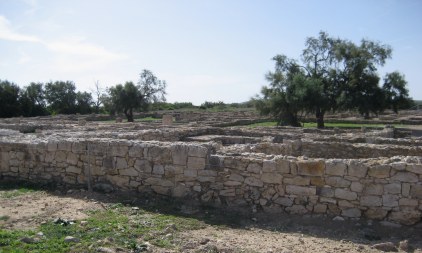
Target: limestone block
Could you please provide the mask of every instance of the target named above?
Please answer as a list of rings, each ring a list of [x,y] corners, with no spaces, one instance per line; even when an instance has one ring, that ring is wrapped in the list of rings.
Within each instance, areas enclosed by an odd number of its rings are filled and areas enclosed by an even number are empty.
[[[60,142],[58,142],[58,146],[57,149],[63,151],[71,151],[72,149],[72,142],[62,141]]]
[[[135,162],[134,167],[139,171],[146,173],[150,173],[152,172],[152,168],[151,164],[148,160],[144,160],[138,159]]]
[[[187,167],[189,169],[193,169],[200,170],[205,169],[205,167],[206,163],[205,158],[197,157],[193,157],[189,156],[188,158]]]
[[[261,175],[261,179],[264,183],[275,184],[281,184],[282,182],[283,177],[280,174],[276,173],[264,173]]]
[[[416,174],[409,172],[398,172],[397,174],[391,177],[391,180],[396,181],[405,182],[409,183],[410,182],[418,182],[419,180],[418,176]]]
[[[421,217],[421,212],[417,210],[407,210],[405,211],[400,211],[394,212],[394,211],[390,213],[389,217],[388,217],[390,221],[397,222],[401,224],[407,225],[411,225],[415,224],[420,221]]]
[[[63,182],[69,184],[76,184],[77,180],[76,176],[65,175],[67,176],[63,177]]]
[[[216,178],[215,177],[207,176],[198,176],[197,179],[199,182],[210,182],[212,183],[216,181]]]
[[[105,171],[103,167],[99,166],[91,166],[91,175],[94,176],[100,176],[105,175]]]
[[[382,196],[383,206],[390,207],[395,207],[399,205],[398,198],[399,200],[399,196],[398,195],[394,195],[388,194],[389,195],[384,195]]]
[[[359,182],[352,182],[350,188],[352,191],[357,192],[362,192],[363,190],[363,185]]]
[[[406,163],[402,162],[393,162],[395,163],[391,163],[392,168],[397,171],[402,171],[406,169]]]
[[[348,175],[351,176],[359,178],[363,178],[367,175],[368,167],[360,162],[353,160],[351,160],[348,165]]]
[[[286,207],[286,211],[292,214],[304,214],[308,212],[308,210],[302,205],[294,205],[290,207]]]
[[[308,160],[304,161],[301,161],[297,162],[298,169],[298,173],[299,175],[314,176],[322,176],[324,173],[325,168],[325,164],[324,161],[321,160],[317,161]]]
[[[52,152],[57,150],[58,148],[58,142],[54,141],[49,141],[47,144],[47,150]]]
[[[405,198],[401,198],[400,200],[399,198],[399,206],[414,206],[414,207],[418,206],[418,200],[414,199]]]
[[[381,220],[385,218],[387,216],[388,212],[388,211],[381,208],[368,208],[370,209],[366,210],[364,214],[365,216],[366,217],[370,219]]]
[[[237,186],[242,185],[242,183],[237,181],[225,181],[224,184],[226,186]]]
[[[275,198],[274,203],[284,206],[288,207],[293,205],[293,200],[290,198],[284,197],[280,197],[276,199]]]
[[[330,187],[320,187],[322,188],[317,188],[317,192],[319,196],[326,197],[334,197],[334,190]]]
[[[344,200],[339,200],[338,202],[338,206],[343,208],[346,207],[354,207],[354,203],[353,205],[350,201]]]
[[[45,159],[44,159],[46,163],[50,163],[54,161],[55,153],[56,152],[46,152],[45,157]]]
[[[137,158],[141,158],[143,157],[143,153],[144,151],[143,146],[139,145],[140,144],[136,144],[132,146],[129,149],[128,153],[130,157]]]
[[[384,185],[384,193],[395,194],[400,194],[402,190],[401,184],[399,183],[390,183],[392,184],[388,184]]]
[[[248,165],[246,170],[252,173],[259,174],[261,173],[262,168],[260,164],[256,163],[251,163]]]
[[[156,193],[162,195],[171,195],[171,189],[170,187],[156,186],[151,186],[151,189]]]
[[[297,195],[302,196],[309,196],[316,195],[316,187],[312,186],[307,187],[301,186],[291,185],[287,185],[286,188],[286,192],[289,194]]]
[[[364,193],[366,195],[382,195],[383,193],[383,185],[379,184],[369,184],[365,186]]]
[[[110,146],[110,155],[113,156],[125,157],[128,152],[129,149],[128,146],[124,145],[120,145],[117,143],[112,143],[114,144]]]
[[[329,175],[340,176],[344,176],[346,172],[347,168],[347,166],[343,161],[339,160],[327,160],[325,164],[326,168],[325,169],[325,173]]]
[[[410,196],[410,184],[408,183],[402,183],[402,195],[406,197]]]
[[[190,145],[188,149],[188,156],[194,157],[205,158],[207,156],[208,152],[208,148],[207,148],[203,146],[198,146]]]
[[[236,196],[235,190],[234,188],[230,188],[228,189],[224,189],[219,191],[219,195],[221,196],[232,197]]]
[[[343,177],[327,177],[325,180],[326,185],[332,186],[335,187],[343,187],[341,188],[349,187],[351,184],[351,182],[342,178]]]
[[[78,155],[71,152],[68,152],[67,154],[66,161],[68,164],[73,165],[77,165],[79,158],[79,156]]]
[[[126,169],[128,166],[126,159],[121,157],[116,157],[115,160],[115,168],[118,169]]]
[[[305,186],[310,185],[310,178],[308,177],[295,176],[297,177],[289,178],[284,178],[283,181],[284,184],[296,185]]]
[[[217,171],[211,170],[202,170],[198,171],[198,176],[202,176],[215,177],[218,175]]]
[[[164,115],[162,117],[162,124],[165,125],[172,125],[173,123],[173,116],[168,114]]]
[[[353,218],[357,218],[361,217],[361,210],[357,208],[348,208],[350,209],[346,209],[342,210],[341,215],[345,217]]]
[[[153,146],[149,148],[148,149],[147,156],[148,158],[154,160],[152,161],[158,162],[162,164],[170,164],[174,161],[172,161],[172,156],[170,148],[168,147]]]
[[[229,178],[229,180],[234,181],[240,182],[244,182],[244,177],[238,174],[234,173],[232,173]]]
[[[354,192],[344,189],[335,189],[335,194],[334,194],[336,198],[347,200],[355,200],[357,199],[357,195],[356,192]]]
[[[311,177],[311,185],[316,186],[324,186],[326,184],[324,178],[320,177]]]
[[[155,164],[153,167],[152,172],[152,174],[161,175],[165,174],[164,173],[164,166],[159,164]]]
[[[276,159],[276,170],[281,173],[283,174],[287,174],[290,173],[290,162],[288,160],[280,159]]]
[[[192,187],[193,191],[197,192],[201,192],[202,188],[200,185],[196,185]]]
[[[198,170],[186,169],[185,169],[183,174],[185,175],[183,176],[192,177],[197,177],[198,175]]]
[[[81,174],[82,169],[75,166],[70,166],[66,168],[66,172],[69,173]]]
[[[66,161],[66,157],[67,157],[66,153],[63,151],[57,151],[55,154],[55,160],[58,162],[62,162]]]
[[[178,165],[185,165],[187,164],[188,150],[188,146],[184,145],[172,145],[171,148],[171,152],[172,156],[173,164]]]
[[[316,213],[326,213],[327,209],[327,205],[323,204],[316,204],[313,209],[313,212]]]
[[[142,183],[138,181],[132,180],[130,180],[129,187],[132,188],[137,189],[138,187],[142,185]]]
[[[167,165],[163,168],[165,168],[165,176],[168,177],[174,177],[174,176],[179,174],[183,174],[184,168],[183,166],[175,165]]]
[[[422,200],[422,185],[412,185],[410,189],[410,195],[412,198],[416,198],[417,199]]]
[[[119,174],[123,176],[133,176],[131,177],[139,176],[139,173],[135,168],[131,167],[132,168],[128,168],[119,170]]]
[[[262,171],[265,172],[275,172],[277,169],[277,163],[275,161],[271,160],[264,160],[263,163]]]
[[[177,198],[181,198],[185,197],[188,193],[188,189],[185,185],[181,184],[178,184],[177,186],[172,189],[172,196]]]
[[[245,182],[245,184],[252,186],[262,187],[263,186],[263,182],[261,180],[254,177],[247,177],[244,182]]]
[[[389,165],[376,165],[374,166],[369,168],[368,175],[372,177],[379,178],[386,178],[390,176],[390,172],[391,168]]]
[[[250,161],[234,157],[225,157],[223,163],[225,168],[229,168],[236,169],[242,171],[246,170],[246,168]]]
[[[377,196],[362,196],[360,200],[360,204],[363,206],[372,207],[377,207],[382,206],[382,198]]]
[[[147,178],[144,182],[145,185],[161,185],[161,181],[164,181],[160,178],[150,177],[151,178]]]
[[[113,185],[117,186],[121,188],[127,188],[129,184],[129,177],[125,176],[115,175],[107,175],[106,177],[109,182]]]
[[[413,173],[421,175],[422,173],[422,164],[407,164],[406,166],[406,170]]]

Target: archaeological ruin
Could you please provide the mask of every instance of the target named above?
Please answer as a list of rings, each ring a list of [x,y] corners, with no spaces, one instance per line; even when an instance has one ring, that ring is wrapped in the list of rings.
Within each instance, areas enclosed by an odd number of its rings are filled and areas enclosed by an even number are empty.
[[[318,214],[348,218],[366,218],[410,225],[420,222],[422,214],[422,138],[394,127],[351,129],[320,129],[277,127],[248,127],[243,125],[264,120],[250,112],[204,113],[184,112],[167,116],[161,121],[126,123],[104,122],[102,116],[64,116],[0,119],[0,180],[24,180],[34,182],[53,182],[74,187],[82,187],[105,191],[123,190],[165,195],[197,202],[203,204],[235,209],[240,208],[254,212],[306,214]]]

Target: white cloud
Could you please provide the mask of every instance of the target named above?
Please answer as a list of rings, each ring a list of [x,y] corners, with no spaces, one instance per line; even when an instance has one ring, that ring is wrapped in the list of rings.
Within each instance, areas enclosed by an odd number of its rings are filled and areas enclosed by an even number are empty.
[[[22,50],[20,50],[19,53],[20,57],[18,61],[19,64],[24,64],[30,61],[31,61],[32,58],[25,52]]]
[[[41,42],[40,39],[34,36],[22,34],[13,30],[9,21],[5,17],[0,15],[0,39],[12,41],[29,42]]]

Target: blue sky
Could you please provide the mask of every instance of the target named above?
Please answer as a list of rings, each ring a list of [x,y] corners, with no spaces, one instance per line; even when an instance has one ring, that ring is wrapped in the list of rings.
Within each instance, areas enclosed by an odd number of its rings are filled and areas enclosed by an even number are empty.
[[[303,50],[306,37],[318,35],[319,31],[326,31],[332,36],[351,40],[357,43],[363,38],[378,41],[393,46],[393,56],[384,67],[379,69],[380,75],[397,70],[405,75],[411,96],[422,101],[422,77],[421,73],[422,45],[422,1],[418,0],[317,0],[279,0],[275,1],[263,0],[149,0],[108,0],[0,0],[0,79],[13,81],[21,86],[28,85],[31,81],[42,82],[53,80],[73,80],[79,90],[90,91],[97,79],[103,87],[131,80],[136,82],[142,69],[148,69],[167,82],[168,102],[189,101],[198,105],[205,101],[244,102],[256,94],[267,84],[264,74],[275,67],[271,58],[277,54],[284,54],[292,58],[298,58]]]

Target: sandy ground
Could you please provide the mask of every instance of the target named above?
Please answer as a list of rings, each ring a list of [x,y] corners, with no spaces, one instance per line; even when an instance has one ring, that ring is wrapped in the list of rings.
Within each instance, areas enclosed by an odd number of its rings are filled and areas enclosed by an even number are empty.
[[[188,231],[175,234],[175,243],[179,248],[175,250],[168,250],[151,247],[150,252],[269,252],[307,252],[311,253],[324,252],[382,252],[372,247],[376,244],[389,242],[393,243],[400,252],[405,252],[399,249],[399,243],[408,240],[408,252],[422,252],[422,224],[410,227],[393,227],[382,225],[378,222],[361,219],[357,220],[333,221],[332,217],[316,216],[308,216],[253,214],[238,217],[235,226],[231,222],[233,215],[229,218],[219,211],[216,215],[219,224],[209,224],[203,229]],[[92,210],[104,209],[115,200],[115,196],[96,193],[81,192],[77,190],[65,193],[37,191],[10,198],[0,198],[0,216],[10,216],[8,220],[0,220],[0,228],[7,229],[34,229],[42,223],[47,222],[59,217],[69,219],[81,220],[87,218],[87,211]],[[194,216],[207,210],[196,209]],[[5,192],[0,191],[0,196]]]

